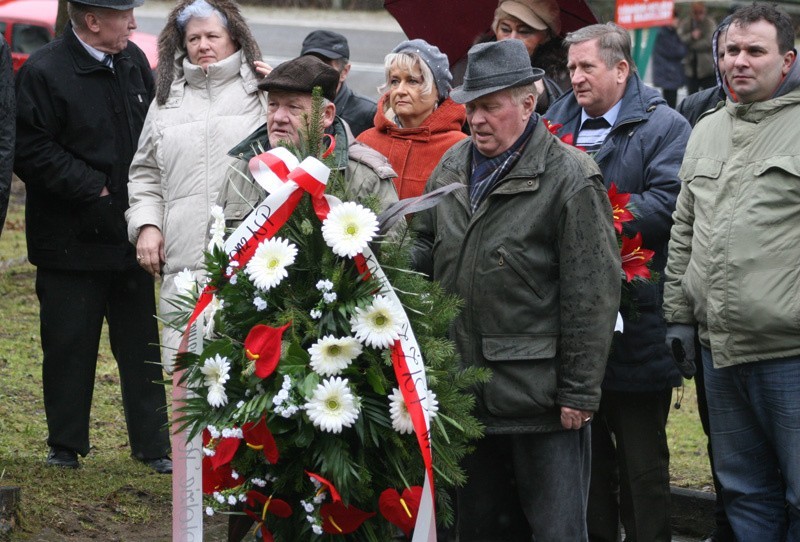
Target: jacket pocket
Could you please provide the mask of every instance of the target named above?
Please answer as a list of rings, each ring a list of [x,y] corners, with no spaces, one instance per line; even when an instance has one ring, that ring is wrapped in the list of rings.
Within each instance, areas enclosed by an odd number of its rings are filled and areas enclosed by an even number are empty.
[[[127,233],[124,212],[113,200],[113,196],[107,195],[98,198],[84,207],[78,210],[79,216],[78,222],[79,226],[76,235],[78,240],[85,243],[102,244],[114,244],[127,243]]]
[[[502,266],[506,265],[514,271],[519,277],[534,293],[540,299],[544,299],[544,292],[533,278],[531,270],[526,268],[518,259],[502,245],[497,249],[498,265]]]
[[[687,182],[691,182],[698,178],[704,178],[716,181],[719,177],[721,173],[723,165],[721,161],[703,157],[702,159],[694,158],[685,158],[678,176]]]
[[[492,378],[484,387],[484,400],[486,408],[492,415],[505,418],[528,418],[546,412],[554,407],[556,394],[557,334],[545,335],[483,335],[482,340],[482,352],[488,366],[492,372]]]

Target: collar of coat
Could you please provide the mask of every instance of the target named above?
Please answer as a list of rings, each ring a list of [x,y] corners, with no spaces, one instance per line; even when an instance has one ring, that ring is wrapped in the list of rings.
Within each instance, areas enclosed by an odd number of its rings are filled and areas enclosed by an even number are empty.
[[[89,73],[99,71],[109,71],[107,67],[94,58],[79,41],[70,22],[67,25],[63,33],[63,39],[68,49],[73,60],[76,73]],[[137,46],[129,41],[126,49],[114,55],[115,68],[120,66],[119,62],[129,61],[130,57],[127,49]]]

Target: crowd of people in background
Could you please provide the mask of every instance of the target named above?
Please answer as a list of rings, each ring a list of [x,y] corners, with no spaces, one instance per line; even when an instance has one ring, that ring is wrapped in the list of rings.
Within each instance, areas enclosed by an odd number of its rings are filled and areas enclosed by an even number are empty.
[[[14,79],[7,45],[0,34],[0,233],[5,216],[13,171],[24,182],[28,259],[36,268],[49,466],[75,469],[90,450],[89,419],[101,329],[105,320],[118,369],[132,457],[161,474],[172,473],[162,369],[171,373],[181,331],[164,325],[160,339],[155,314],[166,320],[176,305],[176,276],[185,269],[200,279],[217,205],[228,227],[236,227],[265,195],[247,167],[250,158],[270,148],[299,145],[318,88],[322,96],[320,130],[337,141],[331,161],[351,199],[375,198],[383,208],[457,182],[465,187],[405,219],[415,238],[411,265],[465,301],[450,331],[464,364],[492,369],[492,379],[475,391],[475,413],[487,429],[464,464],[468,482],[455,493],[456,526],[439,531],[440,541],[593,541],[669,542],[672,538],[669,451],[665,431],[675,388],[694,376],[717,496],[713,542],[800,542],[800,238],[800,169],[794,129],[800,125],[800,86],[792,21],[782,10],[764,3],[741,7],[717,24],[700,1],[656,32],[652,88],[639,76],[627,31],[612,23],[590,25],[564,34],[556,0],[499,0],[492,20],[461,63],[420,38],[400,42],[384,59],[385,82],[376,100],[349,88],[350,50],[346,36],[324,28],[307,34],[297,57],[274,67],[267,64],[235,0],[179,0],[159,37],[159,63],[154,79],[142,50],[128,40],[141,0],[69,0],[69,22],[60,37],[32,54]],[[612,183],[629,197],[636,216],[621,229],[654,254],[651,266],[657,280],[633,284],[621,302],[620,257],[607,191]]]

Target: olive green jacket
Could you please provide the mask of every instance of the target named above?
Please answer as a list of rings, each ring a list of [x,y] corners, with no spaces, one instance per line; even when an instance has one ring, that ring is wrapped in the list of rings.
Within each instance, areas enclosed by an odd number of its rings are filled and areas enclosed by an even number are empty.
[[[800,355],[800,157],[798,153],[797,136],[800,125],[800,87],[781,96],[762,102],[738,104],[729,100],[715,112],[702,118],[693,131],[679,175],[683,183],[673,218],[665,285],[664,308],[667,321],[671,323],[699,324],[700,341],[711,349],[715,367]]]
[[[432,174],[426,192],[457,182],[466,188],[452,192],[435,207],[418,213],[410,225],[417,233],[413,254],[414,266],[439,281],[446,290],[464,298],[465,307],[453,325],[453,336],[464,364],[491,368],[492,379],[475,390],[478,416],[486,425],[487,433],[559,432],[561,406],[596,412],[620,298],[621,266],[619,251],[612,224],[612,211],[599,169],[590,156],[557,140],[540,119],[519,160],[472,214],[468,192],[472,155],[472,141],[464,140],[448,150]]]

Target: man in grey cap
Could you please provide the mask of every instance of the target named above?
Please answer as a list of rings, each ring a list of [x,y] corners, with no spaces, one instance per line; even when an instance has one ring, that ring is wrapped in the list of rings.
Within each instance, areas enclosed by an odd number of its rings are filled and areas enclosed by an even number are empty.
[[[128,39],[137,25],[132,11],[144,0],[87,0],[67,5],[70,21],[62,36],[33,53],[17,75],[17,127],[15,171],[26,185],[26,231],[29,260],[37,267],[36,288],[40,309],[44,406],[48,424],[49,466],[78,468],[78,455],[85,456],[90,451],[89,420],[99,343],[104,318],[108,324],[112,352],[118,365],[131,454],[161,474],[172,472],[165,400],[159,356],[153,279],[137,264],[134,247],[127,240],[124,212],[128,205],[128,171],[155,87],[145,54]]]
[[[518,39],[476,45],[469,51],[464,83],[451,92],[452,100],[465,104],[472,136],[448,150],[430,177],[426,192],[454,183],[464,185],[435,207],[418,213],[411,224],[418,234],[412,256],[415,267],[464,300],[464,309],[451,328],[464,365],[489,368],[493,378],[475,390],[475,413],[486,426],[486,434],[463,464],[469,480],[457,495],[458,538],[462,541],[506,541],[510,540],[587,541],[586,518],[590,465],[590,421],[600,402],[600,386],[616,318],[620,289],[620,258],[612,222],[612,211],[598,168],[586,154],[557,140],[535,112],[536,94],[534,83],[543,71],[531,67],[527,51]]]
[[[338,71],[339,77],[334,102],[338,115],[348,123],[353,133],[356,137],[366,130],[373,127],[377,106],[376,101],[354,92],[345,84],[351,68],[349,60],[350,53],[347,39],[341,34],[327,30],[316,30],[307,35],[303,42],[300,55],[313,55]]]

